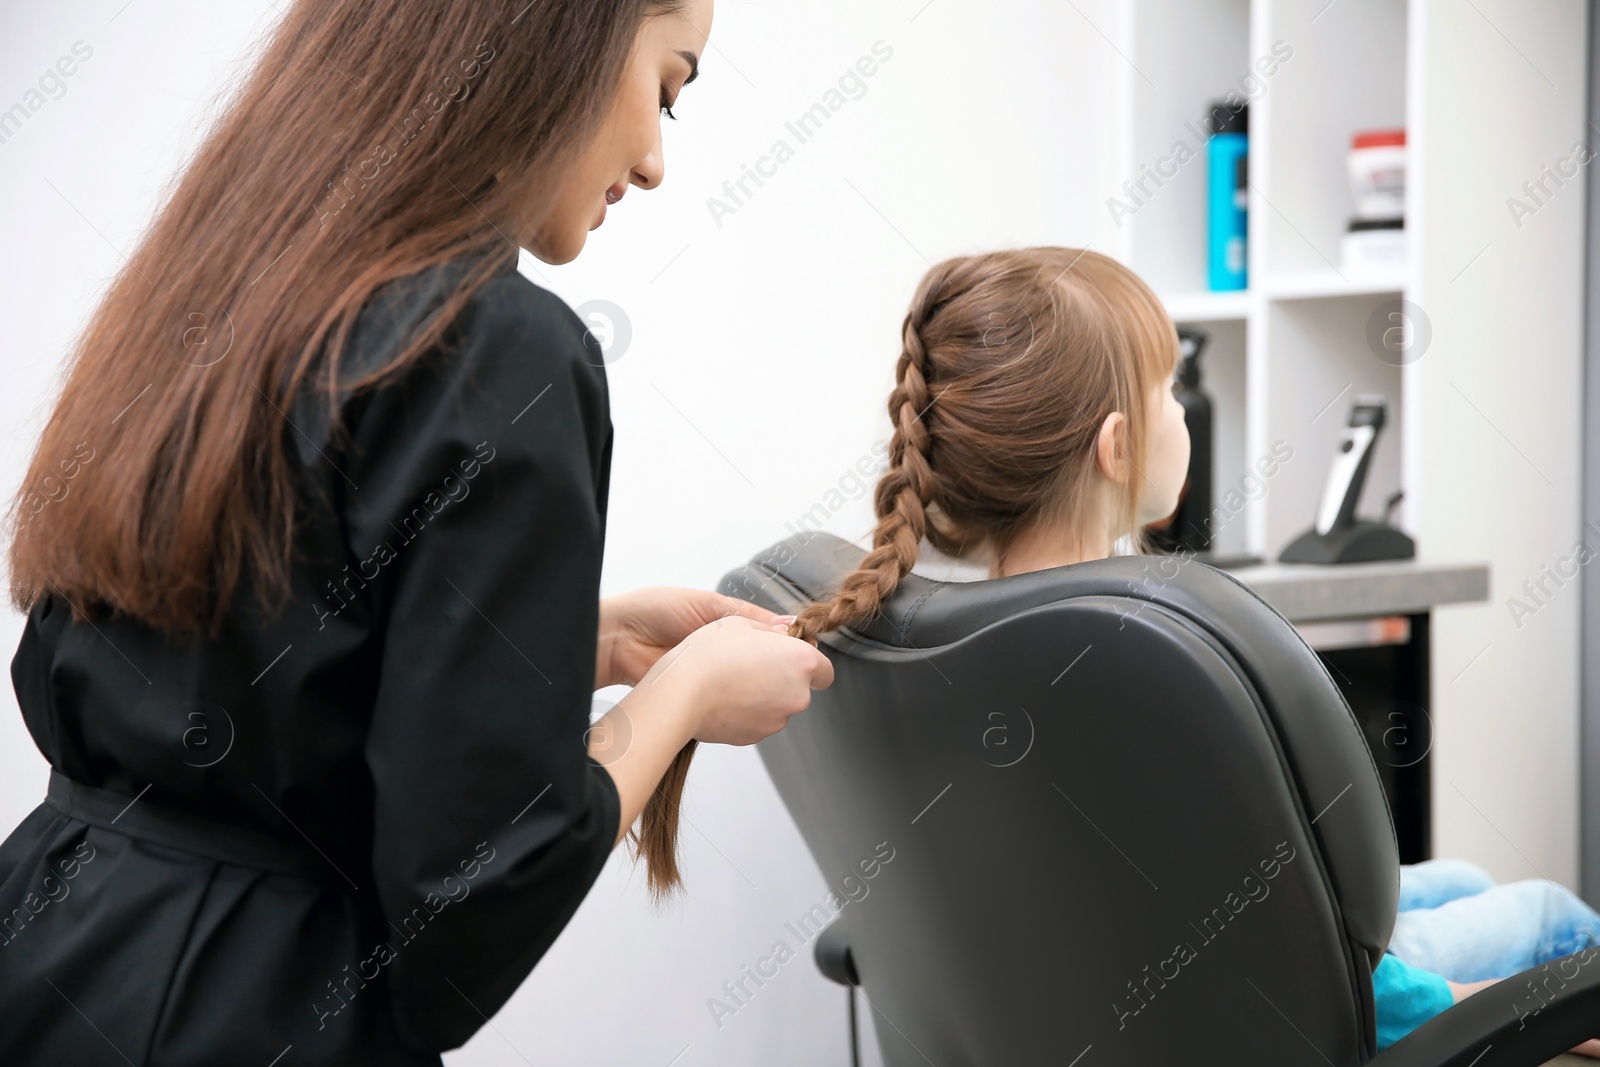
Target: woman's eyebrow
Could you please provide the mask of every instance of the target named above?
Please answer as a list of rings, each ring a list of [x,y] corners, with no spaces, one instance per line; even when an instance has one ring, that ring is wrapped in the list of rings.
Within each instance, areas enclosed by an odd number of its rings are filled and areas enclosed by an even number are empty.
[[[676,53],[686,60],[691,68],[691,72],[687,79],[683,83],[685,86],[693,82],[698,75],[698,57],[694,52],[687,50],[680,50]]]

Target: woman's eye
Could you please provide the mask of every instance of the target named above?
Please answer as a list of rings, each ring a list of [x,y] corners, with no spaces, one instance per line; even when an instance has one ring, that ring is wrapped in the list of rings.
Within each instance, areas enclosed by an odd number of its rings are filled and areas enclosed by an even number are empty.
[[[660,108],[661,113],[670,119],[676,121],[676,116],[673,114],[665,93],[664,91],[661,98]]]

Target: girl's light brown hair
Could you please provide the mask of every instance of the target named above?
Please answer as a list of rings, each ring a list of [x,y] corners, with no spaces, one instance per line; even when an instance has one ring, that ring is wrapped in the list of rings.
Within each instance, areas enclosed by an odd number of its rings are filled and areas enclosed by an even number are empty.
[[[1094,454],[1101,425],[1113,411],[1125,414],[1116,443],[1130,470],[1114,520],[1141,553],[1151,547],[1137,522],[1152,392],[1173,374],[1178,348],[1176,330],[1159,299],[1136,274],[1111,258],[1086,250],[1044,246],[946,259],[924,275],[902,324],[902,351],[887,409],[893,426],[888,468],[876,485],[873,547],[832,596],[803,608],[789,633],[807,639],[875,616],[916,562],[922,540],[949,557],[961,558],[984,552],[1002,562],[1019,534],[1043,518],[1075,530],[1097,476]]]
[[[285,412],[303,388],[324,389],[333,416],[341,396],[397,374],[433,347],[475,292],[516,256],[515,232],[535,232],[558,180],[601,129],[644,18],[680,9],[673,0],[300,0],[291,6],[103,297],[72,351],[65,382],[8,516],[11,599],[25,613],[46,595],[60,595],[78,619],[118,613],[167,631],[216,630],[224,621],[243,579],[269,609],[286,601],[296,507]],[[473,264],[446,302],[387,364],[366,377],[341,381],[340,364],[351,326],[366,300],[385,283],[462,256]],[[643,842],[653,884],[675,884],[674,835],[659,830],[660,804],[652,802]],[[41,503],[61,498],[63,471],[72,471],[72,507]]]
[[[887,409],[893,426],[888,468],[875,487],[876,524],[872,549],[832,596],[803,608],[787,632],[805,640],[874,616],[916,562],[924,536],[934,548],[957,559],[986,549],[1002,560],[1020,533],[1040,519],[1068,520],[1083,513],[1096,471],[1094,452],[1102,423],[1113,411],[1125,413],[1117,445],[1132,471],[1115,520],[1141,553],[1151,547],[1137,521],[1152,391],[1173,373],[1179,350],[1176,330],[1159,299],[1139,277],[1116,261],[1092,251],[1044,246],[951,258],[936,265],[921,279],[902,327],[902,348]],[[694,750],[693,741],[677,754],[645,814],[646,843],[668,857],[682,791]]]

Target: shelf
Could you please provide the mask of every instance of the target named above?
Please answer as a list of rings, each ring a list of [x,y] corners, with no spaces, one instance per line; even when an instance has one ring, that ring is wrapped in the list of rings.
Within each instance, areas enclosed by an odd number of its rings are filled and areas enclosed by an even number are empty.
[[[1193,325],[1211,337],[1201,379],[1213,400],[1213,501],[1231,493],[1245,503],[1229,510],[1217,547],[1271,557],[1313,517],[1353,393],[1389,397],[1391,428],[1373,458],[1364,496],[1373,507],[1418,477],[1417,375],[1376,356],[1366,336],[1387,302],[1414,291],[1415,264],[1358,271],[1345,268],[1341,251],[1355,203],[1350,186],[1349,157],[1353,134],[1407,125],[1411,0],[1317,0],[1129,0],[1121,30],[1132,66],[1121,73],[1118,159],[1107,188],[1122,209],[1114,215],[1118,256],[1152,287],[1175,323]],[[1249,102],[1248,290],[1218,292],[1208,289],[1209,146],[1203,119],[1213,101]],[[1258,464],[1287,446],[1295,458],[1265,491]],[[1421,129],[1413,129],[1409,149],[1421,154]]]
[[[1294,451],[1265,497],[1264,555],[1277,553],[1303,531],[1317,513],[1331,459],[1336,456],[1355,396],[1379,394],[1388,398],[1387,419],[1370,458],[1357,514],[1381,513],[1393,492],[1406,488],[1402,452],[1411,415],[1405,402],[1403,369],[1379,357],[1369,345],[1367,326],[1388,297],[1380,293],[1353,294],[1346,288],[1347,299],[1267,300],[1258,333],[1262,339],[1264,442],[1282,442]]]
[[[1175,323],[1243,320],[1247,318],[1251,302],[1250,290],[1216,291],[1197,291],[1165,294],[1160,298]]]
[[[1281,301],[1391,294],[1401,294],[1405,288],[1405,276],[1399,272],[1367,273],[1338,272],[1330,267],[1320,270],[1303,270],[1284,273],[1270,279],[1264,288],[1267,299]],[[1161,299],[1174,322],[1215,322],[1247,319],[1253,298],[1252,290],[1221,291],[1201,291],[1162,293]]]
[[[1251,69],[1250,40],[1251,0],[1135,0],[1127,6],[1131,65],[1123,65],[1127,113],[1120,155],[1108,193],[1137,214],[1116,216],[1127,260],[1157,292],[1207,293],[1207,142],[1203,129],[1209,105],[1239,91],[1240,78]],[[1243,317],[1242,311],[1225,311],[1222,317]]]
[[[1397,272],[1367,273],[1341,272],[1331,268],[1323,268],[1284,272],[1270,278],[1265,288],[1269,298],[1276,300],[1296,300],[1394,293],[1400,294],[1405,288],[1403,273]]]

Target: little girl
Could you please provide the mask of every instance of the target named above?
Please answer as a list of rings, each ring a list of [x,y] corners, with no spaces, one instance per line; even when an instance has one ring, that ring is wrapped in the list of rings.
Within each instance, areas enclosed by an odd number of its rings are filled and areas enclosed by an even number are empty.
[[[1128,268],[1095,252],[1056,247],[1036,247],[945,259],[920,282],[903,325],[903,346],[887,408],[894,427],[887,470],[876,485],[873,547],[833,597],[804,608],[789,631],[806,639],[872,616],[917,562],[924,542],[951,560],[983,563],[993,578],[1107,557],[1123,538],[1135,553],[1151,551],[1143,527],[1172,514],[1187,472],[1189,441],[1182,408],[1171,390],[1179,352],[1175,328],[1155,294]],[[1566,889],[1544,880],[1499,885],[1470,863],[1443,860],[1402,867],[1400,913],[1388,950],[1373,975],[1380,1050],[1483,985],[1600,942],[1600,917]],[[1590,1039],[1573,1051],[1600,1057],[1600,1040]]]

